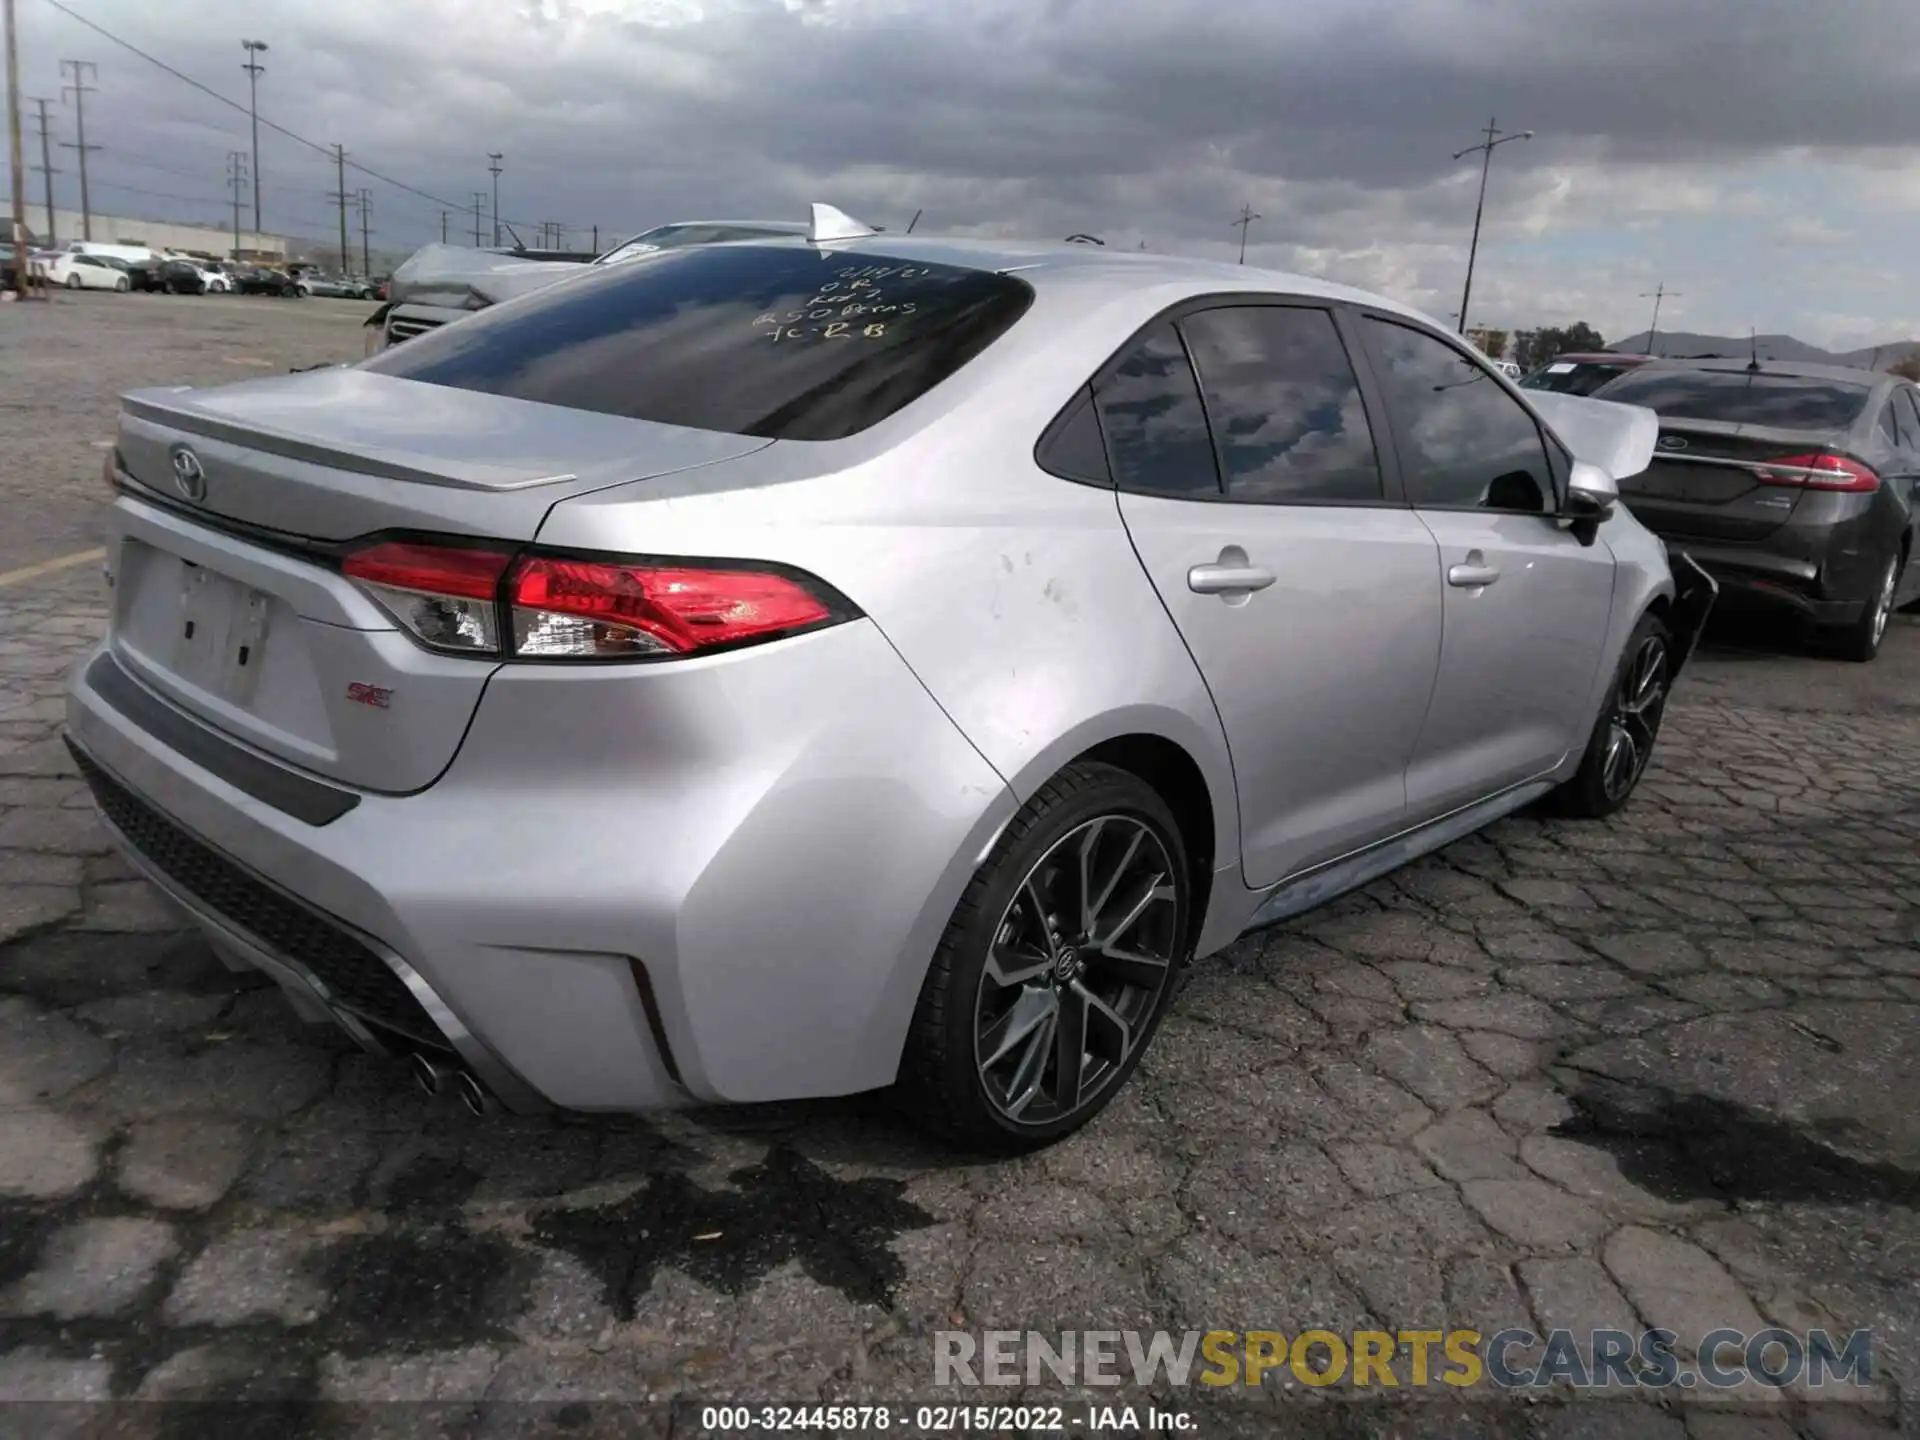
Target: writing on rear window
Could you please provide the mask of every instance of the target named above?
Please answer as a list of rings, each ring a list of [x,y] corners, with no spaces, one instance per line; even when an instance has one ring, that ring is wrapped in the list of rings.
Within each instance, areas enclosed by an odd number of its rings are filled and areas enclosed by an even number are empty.
[[[908,281],[929,274],[927,267],[907,266],[861,266],[844,268],[820,285],[816,294],[801,306],[783,313],[762,313],[753,322],[773,341],[856,339],[875,340],[886,338],[891,316],[903,319],[918,312],[918,302],[889,298],[888,280]]]
[[[833,440],[864,430],[928,392],[998,339],[1030,306],[1033,290],[1018,278],[960,266],[823,250],[799,242],[698,246],[662,251],[638,265],[607,266],[389,349],[362,365],[377,373],[574,409],[736,434],[778,439]]]

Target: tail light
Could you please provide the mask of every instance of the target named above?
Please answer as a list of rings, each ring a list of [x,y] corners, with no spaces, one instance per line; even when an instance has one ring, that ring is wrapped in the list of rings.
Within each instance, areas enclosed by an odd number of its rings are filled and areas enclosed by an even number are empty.
[[[694,563],[556,554],[434,542],[378,541],[348,554],[341,568],[422,645],[443,653],[538,661],[666,659],[740,646],[834,624],[859,613],[825,583],[787,568],[744,562]]]
[[[1877,490],[1881,481],[1875,471],[1852,459],[1826,453],[1809,453],[1778,458],[1756,467],[1754,474],[1764,484],[1799,486],[1810,489],[1861,493]]]
[[[379,542],[346,556],[342,569],[422,644],[437,651],[495,656],[500,652],[499,593],[502,578],[513,556],[506,551],[425,543]]]

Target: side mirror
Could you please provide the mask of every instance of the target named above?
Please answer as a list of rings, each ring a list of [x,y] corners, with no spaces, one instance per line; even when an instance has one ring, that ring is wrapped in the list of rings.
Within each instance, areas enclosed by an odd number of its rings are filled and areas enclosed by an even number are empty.
[[[1574,461],[1570,471],[1566,502],[1562,509],[1562,517],[1581,544],[1590,546],[1596,539],[1599,526],[1613,514],[1619,499],[1617,482],[1610,473],[1588,462]]]

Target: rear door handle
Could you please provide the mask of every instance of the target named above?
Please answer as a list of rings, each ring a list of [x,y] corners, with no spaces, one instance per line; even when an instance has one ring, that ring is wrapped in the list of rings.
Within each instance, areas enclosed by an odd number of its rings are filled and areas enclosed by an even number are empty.
[[[1500,578],[1498,569],[1486,564],[1483,553],[1477,550],[1470,550],[1464,558],[1464,563],[1451,566],[1446,573],[1449,586],[1461,588],[1475,588],[1489,586]]]
[[[1189,570],[1187,579],[1190,590],[1200,594],[1244,594],[1264,589],[1275,583],[1276,575],[1266,568],[1245,563],[1235,564],[1218,563],[1192,566]]]

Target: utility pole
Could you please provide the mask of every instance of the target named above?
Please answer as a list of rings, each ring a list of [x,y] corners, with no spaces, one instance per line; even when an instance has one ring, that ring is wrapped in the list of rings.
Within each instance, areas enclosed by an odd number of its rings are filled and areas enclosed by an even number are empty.
[[[371,277],[370,250],[370,226],[371,192],[364,186],[359,192],[357,203],[359,210],[362,234],[362,246],[363,276]]]
[[[450,212],[443,208],[440,213],[441,233],[441,244],[447,243]]]
[[[95,87],[86,85],[85,78],[88,73],[97,74],[97,67],[90,62],[70,60],[61,62],[62,77],[72,74],[72,85],[63,85],[62,96],[72,95],[76,114],[76,142],[62,142],[62,148],[73,148],[78,152],[83,230],[82,239],[91,241],[91,216],[87,169],[87,153],[103,147],[86,144],[84,124],[84,95],[95,91]]]
[[[25,218],[24,181],[25,177],[21,125],[18,49],[14,0],[0,0],[4,10],[4,38],[10,141],[12,238],[15,258],[15,287],[18,295],[24,298],[31,293]]]
[[[248,182],[248,162],[246,152],[233,151],[228,154],[227,181],[231,196],[233,233],[233,259],[239,260],[241,248],[241,211],[243,195]]]
[[[1678,296],[1680,292],[1666,292],[1662,281],[1657,287],[1655,292],[1641,294],[1639,298],[1652,298],[1654,302],[1653,316],[1645,349],[1646,355],[1652,355],[1662,300],[1669,296]]]
[[[489,170],[492,177],[492,244],[496,247],[500,246],[499,191],[499,177],[502,172],[503,154],[498,152],[488,152]]]
[[[45,243],[48,248],[57,248],[57,227],[54,208],[53,175],[58,172],[51,166],[50,151],[50,126],[47,112],[50,101],[43,98],[32,98],[31,102],[38,107],[39,138],[42,154],[42,164],[36,168],[43,177],[44,187],[44,202],[47,218]]]
[[[1535,134],[1531,130],[1514,133],[1501,132],[1497,127],[1496,119],[1490,118],[1485,141],[1454,154],[1453,158],[1457,161],[1472,153],[1483,153],[1483,165],[1461,308],[1458,321],[1460,332],[1464,334],[1468,325],[1468,312],[1473,274],[1484,207],[1491,157],[1494,149],[1510,140],[1529,140]]]
[[[592,228],[592,251],[596,256],[600,253],[600,249],[598,239],[598,232],[599,228],[596,223]]]
[[[1244,265],[1248,232],[1252,222],[1264,218],[1251,210],[1250,204],[1244,204],[1240,218],[1233,223],[1240,231],[1239,263]]]
[[[472,200],[474,219],[473,235],[475,248],[481,247],[482,242],[482,232],[481,228],[482,208],[487,198],[486,192],[472,192]]]
[[[344,147],[337,143],[335,147],[337,189],[327,197],[337,202],[338,210],[340,270],[343,276],[350,270],[351,258],[348,234],[347,207],[352,197],[344,189]]]
[[[258,54],[266,52],[269,45],[257,40],[243,39],[241,43],[247,56],[243,68],[249,75],[250,111],[252,134],[253,228],[257,234],[261,229],[261,203],[259,157],[259,126],[257,110],[257,78],[265,70],[257,61]]]

